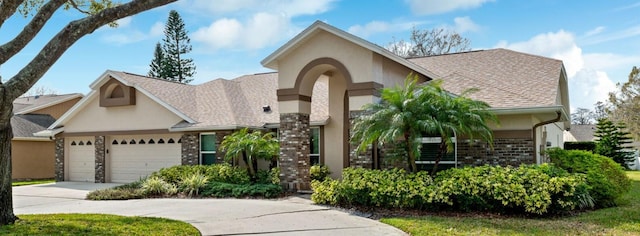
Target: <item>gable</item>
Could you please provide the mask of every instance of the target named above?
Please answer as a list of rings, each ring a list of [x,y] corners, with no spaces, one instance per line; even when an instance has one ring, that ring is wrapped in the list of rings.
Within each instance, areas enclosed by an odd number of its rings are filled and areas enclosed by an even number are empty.
[[[79,101],[81,100],[81,97],[78,97],[55,105],[46,107],[41,109],[30,112],[32,114],[34,114],[49,115],[55,119],[59,119],[62,115],[72,107]]]
[[[183,119],[159,104],[139,91],[135,90],[135,105],[106,107],[100,106],[100,98],[98,93],[91,94],[84,106],[78,108],[81,110],[73,112],[76,114],[62,123],[58,126],[64,126],[64,133],[111,131],[144,130],[167,129],[183,120]]]
[[[136,93],[134,88],[130,86],[127,86],[115,79],[111,78],[99,88],[99,105],[102,107],[109,107],[122,106],[135,105],[136,99]]]

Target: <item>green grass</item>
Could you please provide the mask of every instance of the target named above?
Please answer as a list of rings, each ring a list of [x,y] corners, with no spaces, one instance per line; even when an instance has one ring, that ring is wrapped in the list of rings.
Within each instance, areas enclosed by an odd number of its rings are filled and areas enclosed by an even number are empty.
[[[13,187],[20,186],[30,185],[41,184],[49,183],[53,183],[56,181],[53,179],[45,179],[43,180],[38,180],[20,181],[12,181],[12,185]]]
[[[640,171],[627,171],[628,176],[633,180],[631,191],[620,199],[618,207],[604,209],[583,213],[576,216],[547,219],[537,219],[488,217],[479,216],[473,217],[444,217],[438,216],[382,218],[382,222],[398,228],[412,235],[640,235]]]
[[[128,217],[112,215],[96,214],[42,214],[40,215],[19,215],[20,219],[14,225],[0,226],[0,235],[200,235],[199,231],[191,225],[183,222],[160,218],[144,217]]]

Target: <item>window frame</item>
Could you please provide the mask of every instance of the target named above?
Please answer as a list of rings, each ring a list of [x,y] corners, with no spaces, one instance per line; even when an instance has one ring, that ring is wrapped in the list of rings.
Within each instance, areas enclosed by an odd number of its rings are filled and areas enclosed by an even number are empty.
[[[315,127],[310,127],[310,131],[309,135],[310,139],[309,141],[310,151],[309,157],[310,165],[313,165],[311,161],[312,157],[317,157],[318,161],[317,165],[324,165],[322,158],[321,159],[322,153],[322,146],[321,137],[322,139],[321,131],[321,127],[317,126],[313,126]],[[313,145],[312,139],[313,140],[312,134],[313,136],[313,130],[317,130],[317,138],[318,146],[317,150],[318,152],[317,154],[311,153],[312,148],[310,148],[314,146]]]
[[[215,132],[205,132],[199,134],[199,163],[200,165],[204,165],[204,154],[217,154],[217,150],[218,146],[215,142],[217,141],[217,137]],[[214,138],[214,140],[215,150],[211,151],[204,151],[203,148],[203,144],[202,139],[203,141],[203,136],[213,136]]]

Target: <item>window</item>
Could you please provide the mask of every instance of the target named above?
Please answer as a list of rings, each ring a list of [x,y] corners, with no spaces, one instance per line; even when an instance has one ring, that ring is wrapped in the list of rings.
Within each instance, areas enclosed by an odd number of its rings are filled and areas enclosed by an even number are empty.
[[[416,163],[419,170],[423,170],[430,171],[433,169],[435,163],[436,157],[438,154],[441,141],[441,137],[425,136],[421,138],[421,143],[422,143],[420,156],[416,157]],[[449,151],[443,156],[438,165],[438,170],[442,170],[457,167],[457,142],[456,137],[452,137],[451,141],[454,145],[453,150]]]
[[[200,160],[201,164],[206,165],[215,164],[216,160],[216,137],[215,133],[202,133],[204,134],[200,134]]]
[[[315,165],[320,164],[320,129],[317,127],[312,127],[310,130],[310,159],[311,165]]]

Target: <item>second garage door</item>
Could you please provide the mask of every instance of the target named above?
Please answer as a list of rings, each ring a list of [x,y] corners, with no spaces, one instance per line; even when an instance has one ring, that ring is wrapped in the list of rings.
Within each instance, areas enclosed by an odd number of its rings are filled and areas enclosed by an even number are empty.
[[[164,167],[168,167],[181,164],[181,150],[180,135],[132,135],[128,136],[114,136],[110,138],[110,160],[109,164],[111,182],[120,183],[127,183],[139,180]]]

